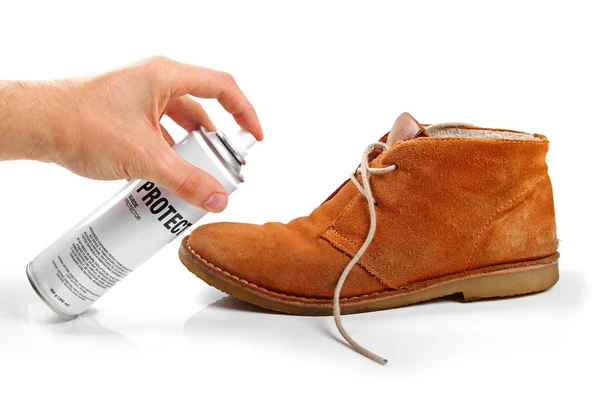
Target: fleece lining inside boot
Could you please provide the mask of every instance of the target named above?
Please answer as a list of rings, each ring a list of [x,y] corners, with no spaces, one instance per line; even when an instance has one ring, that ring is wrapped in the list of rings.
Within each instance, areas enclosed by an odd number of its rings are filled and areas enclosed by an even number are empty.
[[[447,123],[443,124],[437,124],[426,127],[427,133],[432,137],[445,137],[468,138],[504,139],[515,140],[541,140],[532,134],[524,133],[519,133],[510,131],[477,129],[473,127],[472,125],[459,123]]]

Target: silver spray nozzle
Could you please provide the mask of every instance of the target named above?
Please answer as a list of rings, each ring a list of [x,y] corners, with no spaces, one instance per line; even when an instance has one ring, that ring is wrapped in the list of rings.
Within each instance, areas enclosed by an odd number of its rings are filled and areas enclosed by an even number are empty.
[[[245,156],[248,154],[248,150],[257,142],[254,137],[248,130],[240,129],[232,134],[225,134],[220,128],[215,132],[210,132],[202,126],[200,130],[207,143],[224,165],[229,168],[232,173],[240,182],[245,181],[241,172],[241,166],[246,165]]]

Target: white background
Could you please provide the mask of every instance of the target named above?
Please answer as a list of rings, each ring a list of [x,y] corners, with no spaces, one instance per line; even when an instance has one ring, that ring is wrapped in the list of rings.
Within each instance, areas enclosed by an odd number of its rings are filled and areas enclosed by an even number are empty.
[[[255,222],[284,221],[311,211],[358,165],[363,148],[389,130],[397,115],[407,110],[422,122],[465,121],[481,125],[543,133],[552,140],[548,160],[554,185],[561,255],[559,284],[545,293],[515,299],[469,303],[446,299],[395,310],[344,317],[346,327],[361,343],[391,360],[384,368],[360,356],[340,343],[332,318],[306,318],[265,313],[210,288],[180,265],[175,241],[76,320],[60,323],[35,296],[25,278],[25,266],[31,259],[123,184],[86,180],[56,166],[33,162],[0,162],[0,398],[86,399],[91,398],[323,398],[333,396],[340,398],[508,398],[541,397],[598,398],[597,380],[599,293],[598,145],[599,79],[598,42],[600,34],[594,2],[438,2],[298,2],[168,2],[56,2],[2,1],[0,7],[0,79],[47,79],[95,73],[156,54],[231,72],[257,108],[267,139],[253,149],[245,173],[248,182],[233,196],[225,213],[206,217],[202,223],[226,220]],[[213,101],[203,101],[218,126],[231,127],[231,120]],[[167,122],[170,132],[181,139],[183,132]]]

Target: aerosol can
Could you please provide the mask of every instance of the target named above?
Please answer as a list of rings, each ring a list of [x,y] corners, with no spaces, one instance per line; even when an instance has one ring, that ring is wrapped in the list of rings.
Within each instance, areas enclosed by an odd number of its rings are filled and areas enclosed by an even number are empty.
[[[205,210],[192,206],[152,182],[138,179],[130,182],[113,197],[66,233],[28,264],[27,275],[32,286],[41,299],[55,312],[65,317],[72,318],[83,312],[111,288],[206,214]],[[228,136],[221,131],[209,132],[203,127],[198,131],[192,132],[174,146],[174,150],[188,162],[214,176],[231,195],[244,180],[241,171],[248,149],[257,142],[250,132],[242,130]]]

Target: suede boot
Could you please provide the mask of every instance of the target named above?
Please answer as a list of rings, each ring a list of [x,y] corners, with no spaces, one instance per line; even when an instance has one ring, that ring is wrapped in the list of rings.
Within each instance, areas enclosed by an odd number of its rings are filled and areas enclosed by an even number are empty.
[[[405,112],[398,118],[391,131],[365,151],[362,163],[354,174],[309,215],[284,224],[275,222],[262,225],[235,223],[220,223],[201,226],[184,238],[180,250],[180,258],[189,270],[211,285],[231,295],[261,307],[285,313],[304,315],[337,314],[336,322],[345,338],[360,352],[381,362],[385,362],[355,343],[343,329],[338,314],[373,311],[392,308],[458,293],[467,300],[518,295],[546,290],[557,282],[559,257],[552,189],[545,160],[549,142],[545,136],[502,129],[482,128],[460,123],[423,126]]]

